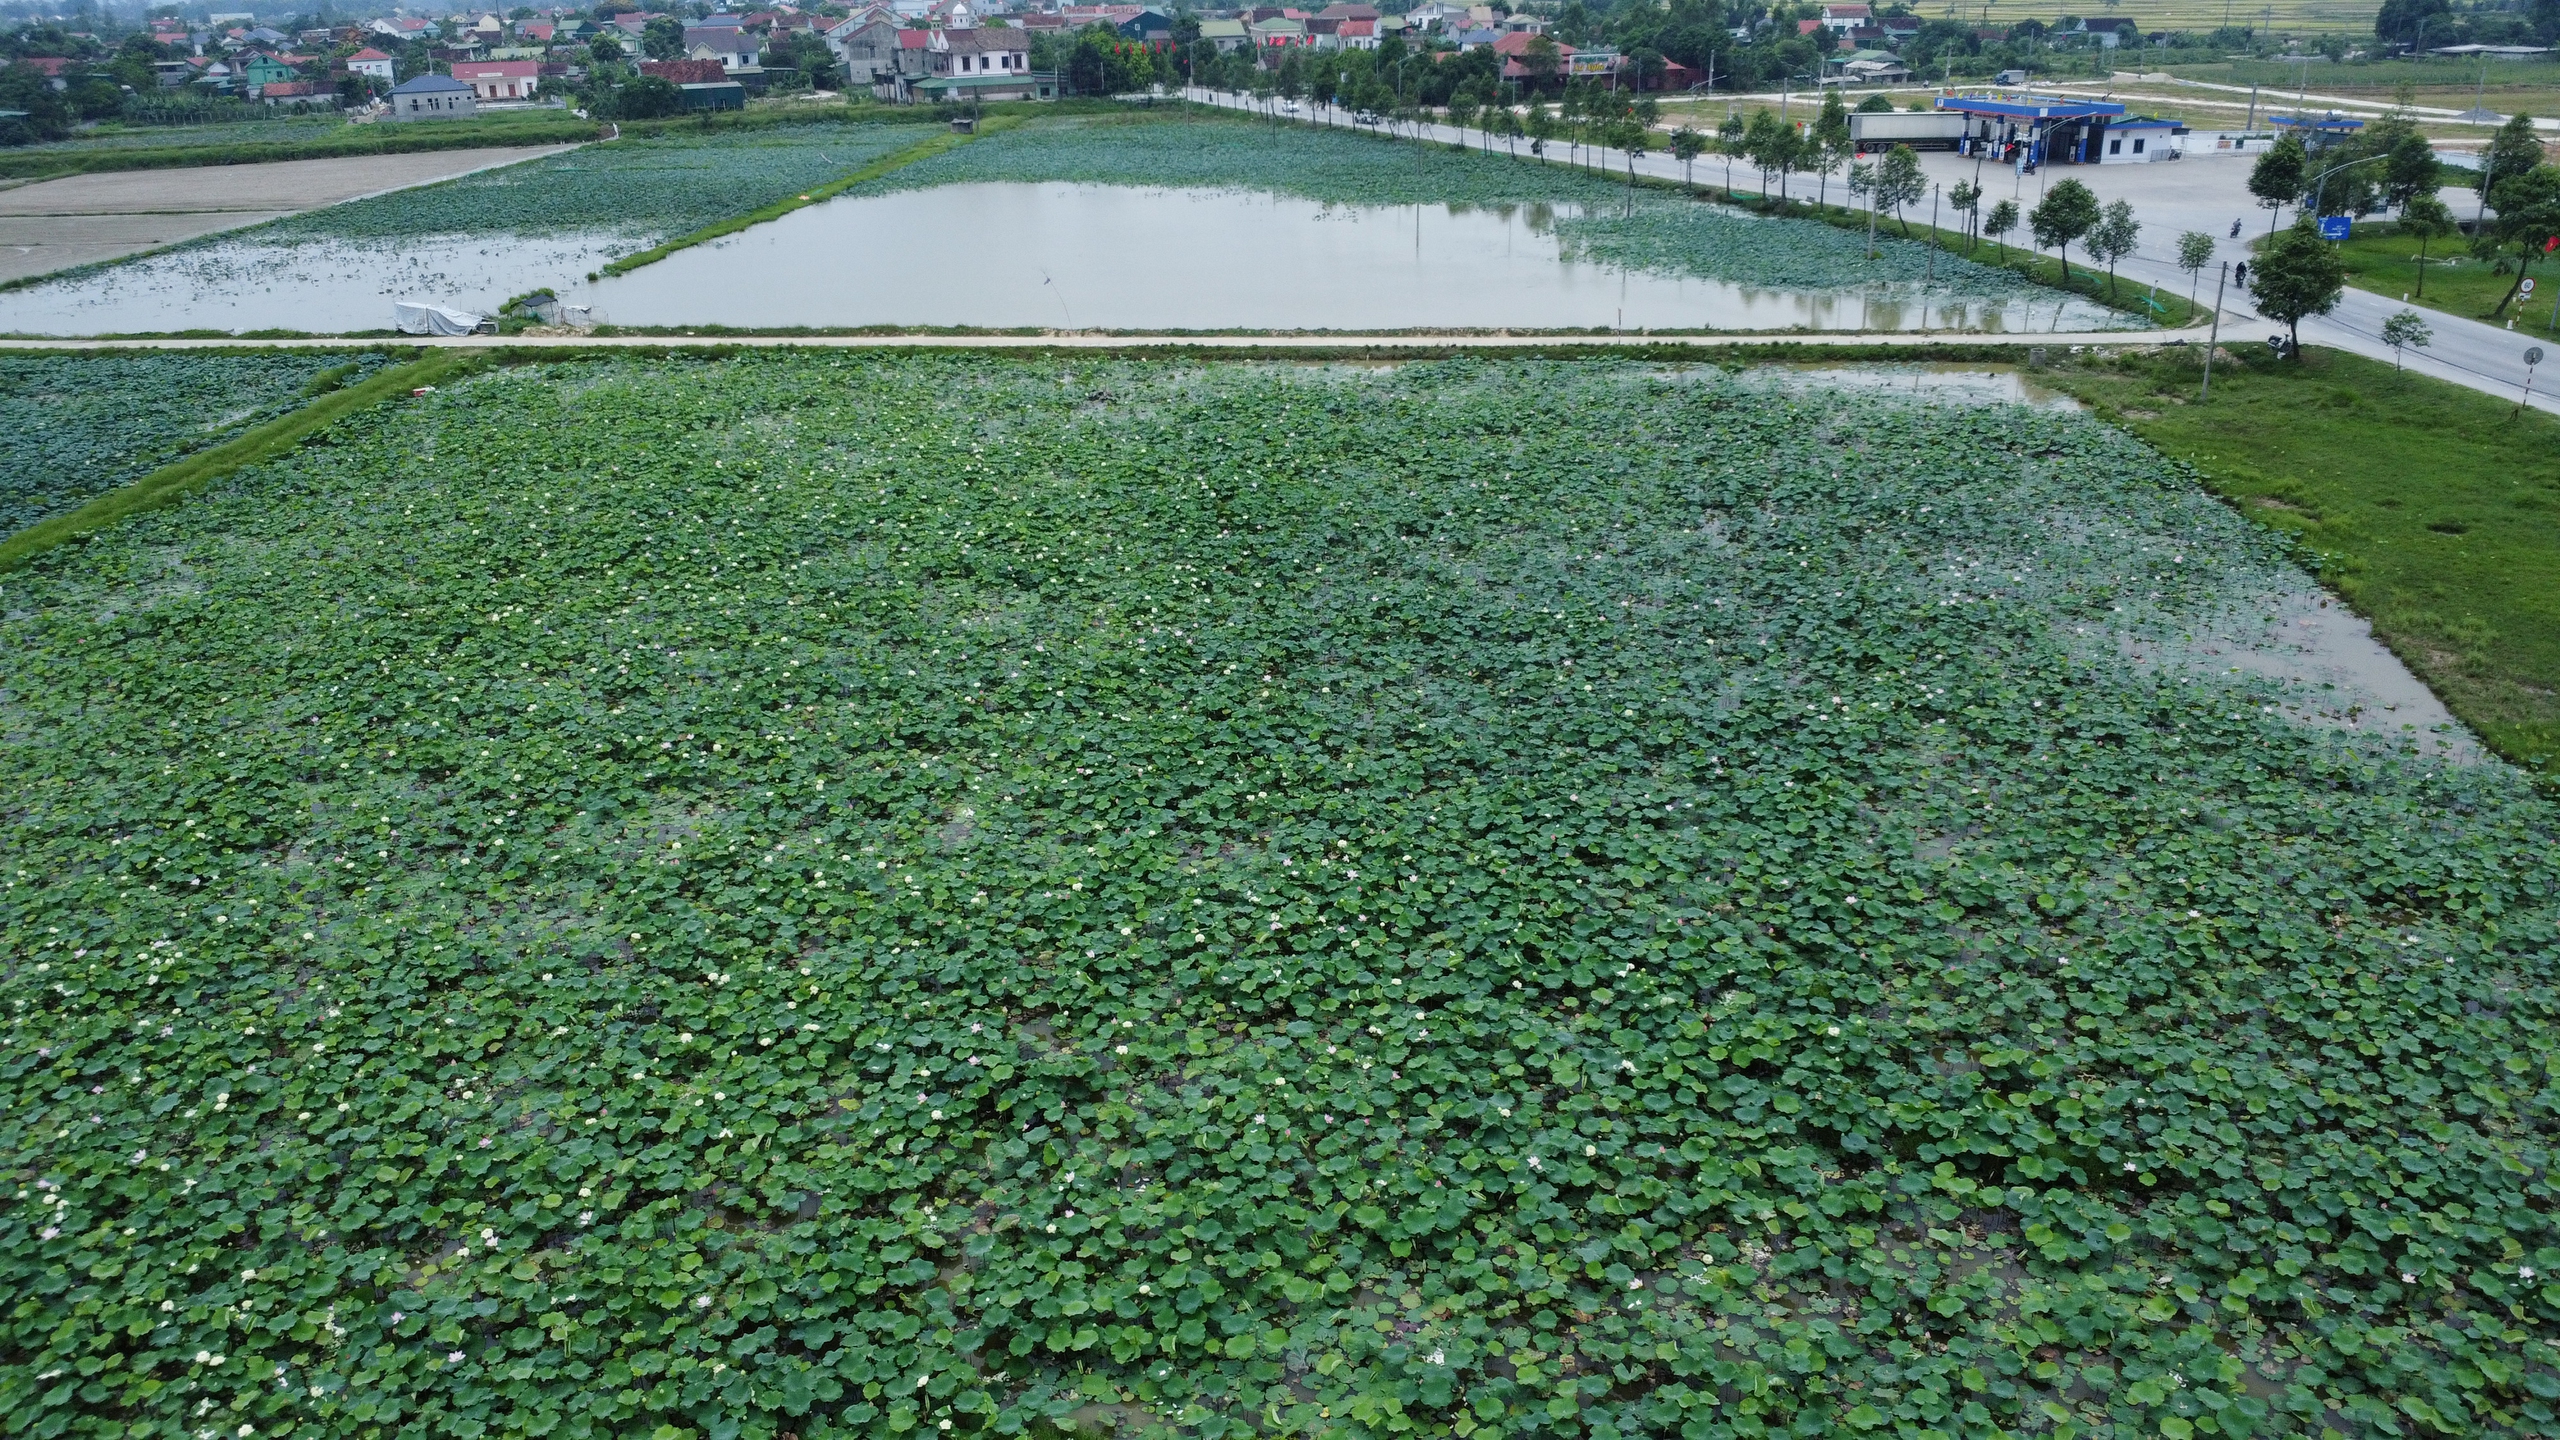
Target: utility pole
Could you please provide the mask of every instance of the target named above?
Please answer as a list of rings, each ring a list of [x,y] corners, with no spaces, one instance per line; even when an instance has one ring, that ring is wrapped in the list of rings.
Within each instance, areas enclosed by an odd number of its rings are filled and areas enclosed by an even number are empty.
[[[2207,352],[2204,365],[2203,384],[2199,398],[2200,402],[2209,397],[2210,375],[2214,352],[2218,347],[2218,329],[2224,291],[2230,273],[2230,261],[2223,261],[2217,283],[2216,307],[2213,314]]]
[[[2251,95],[2247,119],[2244,124],[2244,134],[2254,133],[2255,127],[2255,118],[2258,102],[2258,86],[2254,81],[2251,87]]]

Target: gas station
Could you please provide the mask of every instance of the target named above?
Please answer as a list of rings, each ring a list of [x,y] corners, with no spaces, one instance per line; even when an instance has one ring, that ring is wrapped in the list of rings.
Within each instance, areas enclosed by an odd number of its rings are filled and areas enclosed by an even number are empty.
[[[1942,96],[1935,101],[1936,109],[1965,116],[1965,132],[1958,145],[1959,152],[2030,170],[2046,162],[2072,164],[2097,163],[2104,154],[2103,137],[2110,122],[2126,116],[2126,106],[2117,102],[2016,92]]]

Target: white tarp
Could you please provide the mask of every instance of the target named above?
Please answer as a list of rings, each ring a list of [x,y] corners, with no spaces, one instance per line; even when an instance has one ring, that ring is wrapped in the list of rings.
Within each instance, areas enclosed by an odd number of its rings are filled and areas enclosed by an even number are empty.
[[[401,333],[416,335],[469,335],[481,324],[482,316],[422,302],[395,302],[395,326]]]

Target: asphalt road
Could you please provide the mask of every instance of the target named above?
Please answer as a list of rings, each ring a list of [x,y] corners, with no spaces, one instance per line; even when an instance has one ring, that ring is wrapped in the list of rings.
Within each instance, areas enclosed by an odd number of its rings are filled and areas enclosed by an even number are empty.
[[[2247,192],[2248,159],[2202,157],[2145,165],[2046,166],[2036,175],[2020,177],[1993,166],[1981,169],[1993,201],[2014,193],[2026,209],[2041,199],[2042,187],[2065,174],[2080,179],[2103,201],[2130,201],[2144,224],[2137,253],[2118,267],[2120,279],[2184,295],[2190,277],[2173,263],[2176,240],[2184,230],[2202,231],[2216,239],[2216,263],[2246,259],[2246,240],[2265,231],[2271,216]],[[2434,311],[2419,311],[2433,331],[2431,346],[2402,356],[2410,370],[2512,400],[2520,395],[2526,375],[2521,355],[2534,342],[2492,325]],[[2330,317],[2303,321],[2302,341],[2390,361],[2392,352],[2379,336],[2384,320],[2404,307],[2395,300],[2349,288]],[[2245,294],[2233,292],[2222,306],[2222,346],[2258,345],[2283,328],[2255,314]],[[1923,155],[1923,171],[1940,186],[1975,176],[1977,162],[1946,151]],[[1637,174],[1673,180],[1682,178],[1682,166],[1666,153],[1654,152],[1636,161]],[[2556,371],[2546,374],[2530,399],[2534,407],[2560,413],[2560,379]],[[1304,123],[1349,126],[1348,113],[1309,105],[1300,118]],[[2448,188],[2443,197],[2460,215],[2469,215],[2478,200],[2471,190]],[[1253,109],[1253,103],[1194,89],[1190,97],[1226,108]],[[1721,158],[1697,161],[1698,178],[1723,178]],[[1460,138],[1449,126],[1425,126],[1428,137],[1445,144]],[[1789,192],[1810,198],[1816,181],[1798,175]],[[1625,174],[1624,154],[1608,151],[1607,164],[1614,173]],[[1748,188],[1758,178],[1737,161],[1736,183]],[[2200,298],[2209,303],[2213,269],[2206,270]],[[2228,238],[2234,219],[2243,221],[2240,240]],[[1466,144],[1482,146],[1481,133],[1468,131]],[[1836,198],[1841,183],[1835,174],[1829,187]],[[2290,209],[2274,218],[2289,224]]]

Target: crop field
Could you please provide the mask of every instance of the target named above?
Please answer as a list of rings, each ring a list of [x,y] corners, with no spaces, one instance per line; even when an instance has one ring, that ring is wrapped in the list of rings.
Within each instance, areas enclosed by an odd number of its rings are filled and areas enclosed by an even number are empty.
[[[18,1209],[1,1233],[0,1410],[13,1434],[956,1436],[1078,1424],[1162,1433],[2307,1435],[2413,1425],[2480,1435],[2550,1434],[2560,1257],[2551,1197],[2556,809],[2500,763],[2459,764],[2295,724],[2268,683],[2146,659],[2205,612],[2304,583],[2267,537],[2126,435],[2065,412],[1958,406],[1632,363],[1307,367],[790,355],[536,364],[445,382],[0,581],[5,1137]]]
[[[336,115],[286,116],[232,122],[159,126],[104,126],[79,132],[63,140],[43,142],[27,148],[31,152],[53,152],[135,148],[154,149],[204,145],[263,144],[323,138],[345,129],[348,122]]]
[[[0,538],[124,484],[183,454],[218,443],[302,404],[314,382],[337,384],[381,363],[378,356],[278,353],[111,355],[76,357],[0,353]]]
[[[261,241],[394,239],[435,235],[601,233],[654,237],[682,234],[851,174],[876,159],[926,139],[930,132],[916,124],[818,124],[715,131],[705,134],[633,135],[531,163],[490,170],[439,185],[411,189],[293,217],[254,232]]]
[[[1879,258],[1867,259],[1865,238],[1813,222],[1762,217],[1614,183],[1594,173],[1525,162],[1508,155],[1391,142],[1347,130],[1267,125],[1236,119],[1147,119],[1034,123],[904,167],[853,192],[870,193],[951,183],[1057,181],[1122,185],[1250,189],[1345,205],[1435,204],[1489,206],[1546,203],[1583,207],[1556,224],[1571,254],[1637,268],[1771,287],[1830,289],[1870,282],[1913,283],[1932,276],[1935,290],[1966,295],[2005,295],[2026,284],[2012,272],[1940,258],[1932,268],[1926,247],[1879,239]]]

